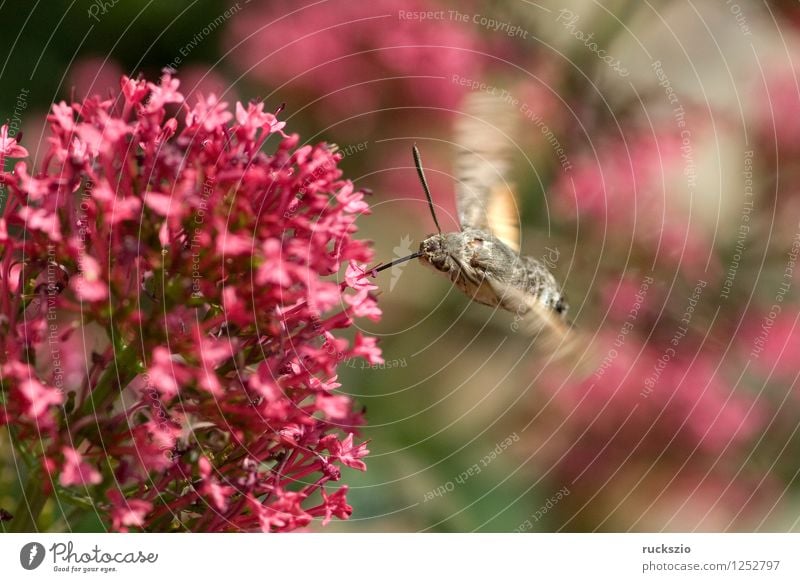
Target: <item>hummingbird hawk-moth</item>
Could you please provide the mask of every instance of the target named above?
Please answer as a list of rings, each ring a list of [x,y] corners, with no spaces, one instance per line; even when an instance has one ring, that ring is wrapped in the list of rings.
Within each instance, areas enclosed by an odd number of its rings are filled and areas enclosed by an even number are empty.
[[[511,154],[509,141],[513,120],[502,114],[502,105],[490,95],[471,95],[467,105],[467,114],[457,126],[456,142],[460,148],[456,165],[457,186],[456,203],[461,231],[443,233],[439,225],[418,148],[412,147],[415,164],[438,233],[423,239],[418,252],[380,267],[378,271],[417,257],[424,265],[444,274],[473,301],[520,315],[533,333],[555,332],[562,339],[569,327],[566,321],[568,306],[560,287],[546,266],[536,258],[519,254],[519,231],[513,189],[508,180],[511,166]],[[493,131],[485,132],[487,122],[492,124]]]

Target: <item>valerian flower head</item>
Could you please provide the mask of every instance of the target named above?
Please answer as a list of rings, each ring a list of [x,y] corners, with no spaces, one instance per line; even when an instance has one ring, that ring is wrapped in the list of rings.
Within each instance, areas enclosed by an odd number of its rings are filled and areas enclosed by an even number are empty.
[[[326,145],[305,145],[259,103],[229,105],[212,94],[187,104],[177,79],[165,72],[158,83],[123,77],[118,97],[54,105],[49,116],[49,147],[34,172],[31,161],[18,161],[13,171],[0,173],[10,197],[0,227],[3,249],[0,255],[0,423],[9,424],[14,444],[34,459],[32,484],[65,500],[89,495],[112,529],[232,531],[243,530],[285,531],[350,514],[345,487],[329,488],[347,466],[364,471],[365,443],[353,444],[363,417],[349,396],[338,392],[336,365],[352,357],[382,362],[374,339],[357,334],[353,342],[338,335],[358,317],[379,317],[371,286],[353,270],[373,258],[369,243],[355,238],[355,219],[369,210],[363,194],[342,178],[338,165],[341,156]],[[29,153],[0,128],[0,158],[25,158]],[[340,285],[332,278],[347,265],[347,277]]]

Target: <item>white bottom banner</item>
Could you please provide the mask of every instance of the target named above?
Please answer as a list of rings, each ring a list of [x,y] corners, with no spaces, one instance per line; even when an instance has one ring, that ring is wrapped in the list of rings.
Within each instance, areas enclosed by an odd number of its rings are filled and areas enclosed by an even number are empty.
[[[0,536],[0,566],[3,580],[86,580],[131,581],[175,579],[193,581],[250,580],[255,573],[258,580],[290,580],[405,581],[412,577],[421,580],[645,580],[737,580],[800,581],[799,535],[791,534],[273,534],[6,534]]]

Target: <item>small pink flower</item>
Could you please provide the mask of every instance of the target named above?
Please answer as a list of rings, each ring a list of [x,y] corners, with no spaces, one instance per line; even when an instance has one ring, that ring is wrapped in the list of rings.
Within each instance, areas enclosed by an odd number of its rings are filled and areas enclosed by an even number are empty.
[[[364,318],[368,318],[376,322],[381,318],[382,312],[378,306],[376,300],[372,297],[364,290],[355,295],[348,295],[344,297],[345,301],[352,307],[352,313],[355,317]]]
[[[147,102],[146,109],[149,112],[157,112],[163,109],[165,105],[173,103],[182,103],[184,100],[183,96],[178,90],[180,83],[179,79],[172,78],[171,73],[164,73],[161,78],[159,84],[147,83],[150,90],[150,94]]]
[[[366,265],[359,265],[353,261],[350,261],[345,274],[345,281],[348,287],[358,291],[368,291],[377,289],[378,287],[369,280],[369,274],[366,270]]]
[[[174,461],[171,456],[171,452],[175,447],[180,434],[180,429],[164,418],[160,418],[161,408],[156,407],[151,413],[158,421],[151,420],[144,424],[136,427],[129,432],[133,447],[114,448],[114,453],[119,456],[131,455],[131,465],[136,471],[136,475],[146,475],[151,471],[163,472],[174,466]],[[148,394],[147,398],[152,401],[152,395]]]
[[[34,377],[30,377],[22,380],[19,388],[20,392],[27,402],[27,406],[25,410],[26,414],[32,418],[39,419],[51,406],[60,405],[63,401],[63,394],[55,388],[46,386],[42,384]]]
[[[121,88],[126,101],[131,106],[140,103],[147,95],[149,90],[146,82],[142,79],[132,79],[126,76],[122,76],[120,83]]]
[[[87,255],[82,258],[81,265],[81,274],[72,279],[72,284],[79,298],[85,301],[93,302],[106,300],[108,296],[107,284],[102,280],[100,267],[96,260],[90,256]]]
[[[74,108],[63,101],[52,106],[52,113],[48,117],[48,121],[52,124],[51,127],[69,135],[73,133],[76,127],[75,118],[75,113]]]
[[[360,332],[356,332],[352,354],[355,357],[362,357],[368,361],[371,365],[383,364],[384,360],[381,356],[381,350],[377,346],[377,338],[364,336]]]
[[[246,109],[241,103],[237,103],[236,108],[236,120],[245,136],[250,139],[253,139],[259,129],[265,129],[270,133],[280,132],[286,126],[286,122],[279,122],[274,114],[268,112],[264,112],[264,102],[260,103],[249,103]]]
[[[312,279],[309,283],[308,305],[317,312],[325,312],[339,305],[342,299],[342,287],[331,281],[316,281]]]
[[[326,442],[333,457],[339,460],[345,465],[362,471],[366,471],[366,465],[361,459],[370,453],[365,442],[353,447],[353,433],[349,433],[347,437],[341,442],[330,440]]]
[[[149,191],[145,194],[144,201],[147,206],[148,207],[159,215],[165,217],[180,216],[180,209],[177,203],[173,204],[171,196],[156,192]]]
[[[112,521],[112,529],[121,532],[127,532],[129,527],[144,527],[146,515],[151,511],[153,506],[150,502],[137,499],[126,499],[116,490],[111,489],[107,495],[107,497],[111,503],[111,508],[110,512]]]
[[[93,466],[83,461],[82,455],[77,451],[70,447],[64,447],[62,451],[64,458],[64,462],[59,479],[60,484],[65,487],[72,486],[80,486],[85,487],[89,485],[95,485],[101,482],[102,478],[100,472]]]
[[[44,208],[36,208],[27,206],[17,210],[17,217],[24,222],[27,229],[40,231],[48,234],[53,241],[61,241],[61,233],[60,224],[57,219],[56,215],[49,210]]]
[[[363,200],[364,196],[363,192],[355,190],[352,184],[348,184],[336,196],[337,200],[342,204],[347,211],[356,214],[369,214],[369,205]]]
[[[334,376],[327,381],[323,381],[317,378],[312,378],[310,382],[310,387],[315,390],[319,390],[327,392],[331,392],[337,388],[341,387],[341,384],[337,382],[338,376]]]
[[[149,371],[150,380],[155,388],[167,399],[176,396],[180,388],[180,383],[188,378],[188,372],[184,369],[182,364],[172,357],[169,349],[159,345],[153,352],[152,362]]]
[[[228,499],[235,490],[233,487],[220,485],[218,481],[213,475],[213,467],[206,457],[201,457],[198,463],[203,482],[201,488],[201,492],[210,498],[215,508],[222,512],[227,511],[229,503]]]
[[[276,239],[270,239],[264,242],[263,249],[265,257],[265,262],[259,269],[256,276],[256,281],[260,284],[270,283],[284,287],[288,287],[292,282],[291,268],[285,263],[281,248],[281,242]]]
[[[326,525],[331,521],[332,517],[336,517],[340,519],[347,519],[352,513],[352,507],[346,503],[346,495],[349,488],[345,485],[330,495],[323,489],[321,492],[323,499],[324,516],[322,524]]]
[[[341,420],[347,417],[350,411],[350,401],[349,397],[341,395],[332,395],[322,394],[317,397],[316,404],[317,409],[323,412],[330,420]]]
[[[239,256],[248,254],[253,252],[254,241],[249,237],[242,235],[227,233],[217,237],[217,250],[220,255],[225,256]]]
[[[23,160],[15,165],[15,172],[19,178],[30,197],[34,201],[40,200],[51,191],[52,182],[48,179],[41,179],[30,176],[27,171],[27,165]]]
[[[277,493],[278,500],[275,504],[268,506],[263,505],[249,496],[247,500],[251,508],[257,515],[258,523],[262,532],[269,532],[290,531],[307,525],[311,522],[312,516],[303,510],[301,506],[304,496],[296,492],[289,492],[280,489]]]
[[[0,126],[0,160],[4,157],[17,158],[27,157],[29,155],[27,150],[23,147],[17,144],[17,140],[8,136],[8,124]]]
[[[218,96],[211,94],[204,99],[200,96],[196,105],[187,113],[186,120],[187,127],[192,128],[198,126],[202,127],[205,131],[210,132],[225,124],[234,117],[228,110],[228,103],[219,101]]]

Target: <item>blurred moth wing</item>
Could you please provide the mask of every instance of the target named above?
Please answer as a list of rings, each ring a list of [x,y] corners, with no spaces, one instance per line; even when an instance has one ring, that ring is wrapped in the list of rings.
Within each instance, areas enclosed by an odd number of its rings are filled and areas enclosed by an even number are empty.
[[[489,230],[499,239],[515,252],[520,253],[520,228],[517,218],[518,214],[515,194],[510,184],[502,184],[494,187],[490,196],[487,211],[487,221]]]
[[[515,187],[510,180],[512,165],[512,136],[514,132],[514,119],[512,111],[507,103],[489,94],[476,93],[468,95],[464,105],[465,113],[456,125],[455,140],[459,148],[456,161],[456,203],[461,229],[471,228],[490,232],[515,252],[520,251],[520,232]]]

